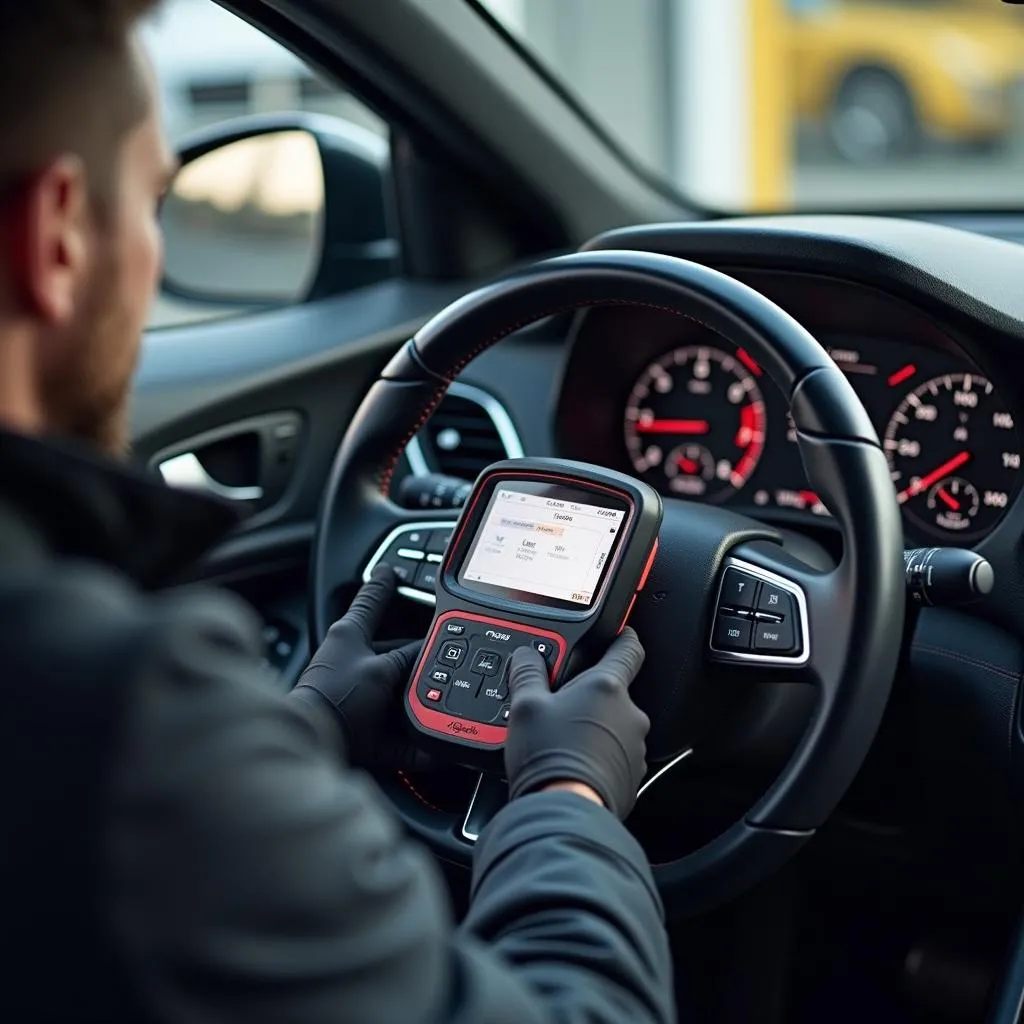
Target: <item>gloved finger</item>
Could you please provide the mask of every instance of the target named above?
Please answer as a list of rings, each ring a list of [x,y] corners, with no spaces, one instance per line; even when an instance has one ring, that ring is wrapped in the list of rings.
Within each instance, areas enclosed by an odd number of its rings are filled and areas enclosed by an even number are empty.
[[[397,638],[399,639],[379,640],[374,640],[371,646],[375,654],[385,654],[415,644],[421,644],[422,641],[405,638]]]
[[[628,688],[639,672],[645,659],[645,651],[632,627],[626,627],[613,642],[595,667],[599,668],[617,682]]]
[[[392,569],[385,564],[375,567],[370,578],[357,592],[342,620],[356,627],[369,643],[378,627],[384,612],[390,603],[397,587],[397,581]]]
[[[400,685],[408,679],[414,665],[422,650],[423,641],[415,641],[401,646],[381,655],[381,660],[387,665],[383,680],[385,686],[392,687]]]
[[[534,648],[520,647],[513,653],[510,663],[508,684],[511,702],[514,704],[518,698],[530,692],[548,692],[550,685],[547,666],[542,656]]]

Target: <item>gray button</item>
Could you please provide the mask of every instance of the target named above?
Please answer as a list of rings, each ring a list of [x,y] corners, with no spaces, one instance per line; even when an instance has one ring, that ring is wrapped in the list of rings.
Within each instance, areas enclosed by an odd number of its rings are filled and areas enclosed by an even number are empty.
[[[790,597],[787,591],[773,583],[763,582],[759,596],[757,607],[759,611],[787,618],[791,613]]]
[[[467,650],[467,645],[465,641],[461,640],[455,640],[453,641],[444,641],[441,645],[440,652],[438,658],[442,663],[455,667],[459,666],[462,662]]]
[[[793,652],[795,645],[795,638],[792,616],[783,621],[773,623],[760,621],[755,624],[754,637],[754,649],[757,653],[770,654],[788,654]]]
[[[445,703],[446,710],[459,717],[478,720],[477,694],[480,688],[481,677],[470,673],[456,671],[453,676]]]
[[[758,582],[756,578],[735,568],[729,568],[725,574],[720,599],[720,605],[733,608],[753,609],[755,605],[755,599]]]
[[[726,651],[744,651],[749,650],[753,622],[748,618],[741,618],[719,613],[716,619],[714,632],[713,645],[716,649]]]
[[[502,656],[494,652],[485,650],[481,650],[476,653],[471,670],[486,677],[498,674],[502,665]]]

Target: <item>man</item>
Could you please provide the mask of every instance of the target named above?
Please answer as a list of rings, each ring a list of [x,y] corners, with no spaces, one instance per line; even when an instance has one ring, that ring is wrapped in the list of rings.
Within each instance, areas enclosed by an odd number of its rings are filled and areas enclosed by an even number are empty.
[[[217,540],[230,525],[220,504],[169,489],[112,461],[126,450],[125,406],[146,312],[160,269],[157,205],[174,167],[161,135],[149,73],[134,40],[134,29],[154,0],[0,0],[0,521],[0,674],[6,695],[0,730],[3,763],[4,1007],[11,1019],[77,1021],[402,1022],[671,1021],[671,966],[659,901],[643,853],[622,825],[642,777],[647,720],[626,693],[644,654],[627,630],[602,661],[553,695],[540,656],[525,650],[514,655],[506,762],[511,798],[476,845],[471,911],[456,930],[435,863],[405,838],[369,777],[349,765],[382,724],[391,698],[410,670],[411,649],[375,654],[372,633],[395,588],[386,572],[365,585],[288,698],[275,692],[258,670],[258,624],[239,600],[206,590],[159,590],[167,575]]]

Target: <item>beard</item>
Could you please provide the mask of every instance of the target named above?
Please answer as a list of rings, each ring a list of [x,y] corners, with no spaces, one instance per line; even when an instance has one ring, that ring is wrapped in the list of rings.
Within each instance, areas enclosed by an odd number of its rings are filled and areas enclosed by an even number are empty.
[[[92,272],[82,288],[79,317],[63,331],[66,335],[56,347],[61,356],[49,368],[41,384],[41,396],[48,422],[55,433],[89,443],[111,457],[124,458],[129,453],[128,408],[132,377],[138,360],[140,338],[128,312],[130,305],[121,298],[122,267],[115,253],[109,252],[96,261]]]

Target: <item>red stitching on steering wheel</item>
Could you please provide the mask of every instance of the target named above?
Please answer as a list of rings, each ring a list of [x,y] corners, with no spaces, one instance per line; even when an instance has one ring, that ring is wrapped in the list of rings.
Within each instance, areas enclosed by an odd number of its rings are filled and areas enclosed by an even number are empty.
[[[416,787],[405,772],[399,770],[395,773],[399,779],[416,798],[429,809],[438,813],[447,813],[443,809],[430,802]]]
[[[472,350],[441,375],[443,381],[423,409],[414,426],[382,466],[379,487],[385,497],[389,496],[391,484],[399,459],[410,441],[425,424],[440,403],[452,382],[469,363],[484,351],[512,333],[541,319],[577,309],[598,306],[625,306],[646,308],[685,318],[709,330],[714,330],[694,315],[665,306],[636,300],[596,299],[565,304],[550,310],[541,312],[526,319],[507,326]]]

